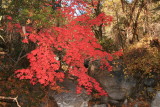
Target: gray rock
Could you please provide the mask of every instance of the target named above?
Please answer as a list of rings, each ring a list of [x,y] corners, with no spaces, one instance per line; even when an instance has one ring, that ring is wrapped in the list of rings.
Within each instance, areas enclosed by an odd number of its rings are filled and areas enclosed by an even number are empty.
[[[55,99],[59,107],[88,107],[88,102],[91,98],[91,96],[87,95],[85,91],[83,90],[84,91],[80,94],[77,94],[76,91],[76,85],[74,84],[75,83],[69,80],[66,80],[63,84],[64,87],[69,90],[69,92],[65,92],[57,94],[53,95],[53,92],[51,90],[50,94],[51,96],[52,94]]]
[[[110,62],[110,63],[113,67],[113,71],[112,72],[108,72],[106,68],[106,70],[101,70],[99,69],[100,63],[100,61],[96,60],[96,61],[91,63],[89,69],[90,75],[92,76],[100,83],[104,90],[106,90],[109,96],[107,97],[102,97],[101,99],[102,103],[106,103],[104,104],[110,103],[114,105],[119,105],[123,103],[127,97],[128,96],[130,95],[131,91],[132,88],[136,85],[136,81],[132,78],[126,79],[124,76],[123,72],[124,68],[121,60],[115,60],[114,62]]]
[[[157,91],[156,95],[154,99],[151,104],[151,107],[160,107],[160,91]]]
[[[106,104],[101,104],[99,105],[95,104],[97,105],[93,105],[93,107],[106,107]]]
[[[108,103],[119,106],[123,104],[127,97],[128,96],[130,95],[132,87],[136,86],[135,85],[135,80],[131,78],[127,79],[124,78],[123,69],[125,68],[121,65],[113,65],[114,72],[113,70],[111,73],[106,70],[104,70],[100,69],[100,61],[98,60],[95,61],[89,64],[89,75],[93,77],[100,83],[104,90],[106,90],[109,96],[106,97],[106,96],[101,97],[101,104],[97,105],[97,104],[92,106],[95,107],[106,107],[107,102]],[[88,107],[88,101],[92,99],[91,96],[87,95],[84,89],[81,94],[76,94],[76,86],[74,82],[70,80],[65,80],[65,82],[61,85],[64,87],[69,90],[71,91],[67,93],[60,93],[55,95],[54,96],[52,92],[50,92],[51,94],[49,95],[53,95],[59,107]],[[121,60],[117,60],[117,61],[121,63]],[[110,62],[111,64],[113,63],[111,62]]]

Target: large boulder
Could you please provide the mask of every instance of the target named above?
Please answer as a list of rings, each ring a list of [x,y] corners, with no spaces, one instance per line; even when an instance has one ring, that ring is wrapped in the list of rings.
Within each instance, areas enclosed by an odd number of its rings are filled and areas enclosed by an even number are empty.
[[[156,95],[154,99],[151,104],[151,107],[159,107],[160,105],[160,91],[157,91]]]
[[[88,74],[93,77],[99,82],[102,87],[108,94],[108,96],[102,96],[98,99],[96,99],[100,101],[100,104],[94,104],[91,106],[96,107],[104,107],[108,104],[112,105],[116,105],[117,107],[122,105],[126,99],[130,94],[132,89],[135,85],[135,80],[130,78],[128,79],[125,78],[123,73],[124,67],[122,63],[122,60],[115,60],[109,63],[113,66],[113,70],[112,72],[108,72],[107,69],[100,69],[101,63],[100,65],[100,60],[95,60],[97,61],[90,62],[88,67]],[[69,91],[69,92],[55,93],[55,92],[50,90],[49,95],[54,98],[57,103],[59,107],[87,107],[89,106],[88,103],[91,99],[92,101],[92,96],[88,95],[87,94],[84,89],[81,94],[77,94],[76,91],[76,84],[73,80],[69,80],[67,79],[61,84],[64,88],[65,89]]]
[[[57,103],[59,107],[88,107],[88,103],[91,98],[91,96],[87,95],[87,94],[84,89],[81,94],[77,94],[76,91],[76,83],[74,83],[74,81],[66,79],[61,85],[63,86],[65,90],[68,90],[68,92],[63,92],[56,94],[55,93],[55,92],[50,90],[49,95],[51,95],[53,98],[54,96],[54,98]]]
[[[89,70],[89,75],[93,76],[101,85],[103,88],[108,94],[108,96],[101,97],[101,103],[106,103],[104,104],[110,103],[112,105],[121,106],[124,102],[128,95],[129,96],[130,94],[132,89],[136,84],[135,80],[132,78],[125,78],[124,73],[124,68],[125,68],[122,63],[123,61],[120,59],[118,59],[111,62],[110,63],[113,67],[113,71],[110,72],[106,71],[108,70],[100,69],[101,63],[100,65],[100,60],[97,60],[90,63]]]

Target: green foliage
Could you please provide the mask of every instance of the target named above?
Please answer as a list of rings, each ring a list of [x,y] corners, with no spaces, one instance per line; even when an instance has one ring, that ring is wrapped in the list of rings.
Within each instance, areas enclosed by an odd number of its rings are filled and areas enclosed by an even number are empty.
[[[18,16],[19,17],[16,17],[18,22],[20,22],[22,24],[31,24],[29,23],[33,22],[34,25],[38,27],[45,26],[47,26],[53,24],[54,20],[53,22],[53,18],[50,18],[55,16],[54,15],[52,8],[48,6],[49,7],[45,7],[39,8],[38,9],[33,7],[31,8],[25,8],[21,10]],[[27,21],[31,21],[31,22],[27,22]],[[49,16],[50,14],[50,17],[47,17]]]
[[[41,0],[22,0],[18,2],[16,0],[12,0],[14,1],[7,2],[5,6],[5,8],[1,8],[4,10],[0,12],[3,15],[7,15],[11,16],[14,22],[16,23],[20,23],[22,25],[31,24],[38,28],[44,27],[48,27],[54,24],[58,23],[58,21],[61,21],[62,24],[64,22],[64,18],[61,17],[60,13],[53,9],[51,5],[51,1]]]
[[[108,52],[112,52],[117,50],[115,44],[114,45],[114,40],[110,38],[105,36],[106,37],[101,38],[103,39],[98,42],[102,45],[103,49],[104,50]]]

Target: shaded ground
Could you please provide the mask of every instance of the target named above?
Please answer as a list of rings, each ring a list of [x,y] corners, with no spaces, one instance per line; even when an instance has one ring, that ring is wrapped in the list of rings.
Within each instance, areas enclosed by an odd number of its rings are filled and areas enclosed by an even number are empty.
[[[0,96],[10,97],[14,97],[18,96],[18,98],[19,102],[22,107],[40,107],[40,103],[44,102],[48,102],[46,101],[50,98],[47,98],[47,93],[46,88],[41,86],[38,84],[34,86],[29,83],[29,81],[25,80],[19,80],[15,78],[13,77],[15,76],[9,76],[2,72],[0,72],[0,78],[1,76],[0,81],[0,92],[1,92]],[[17,107],[15,102],[8,100],[3,100],[3,102],[0,102],[0,107]]]
[[[55,95],[55,93],[54,91],[50,91],[46,88],[48,87],[44,87],[39,84],[38,84],[34,86],[29,83],[29,81],[25,80],[19,80],[15,78],[13,77],[15,76],[9,76],[9,77],[4,73],[0,72],[0,88],[1,96],[11,97],[15,97],[18,96],[18,100],[21,106],[22,107],[58,107],[59,104],[59,107],[71,107],[69,106],[78,107],[87,107],[88,104],[92,107],[93,105],[103,107],[105,107],[105,105],[100,103],[101,102],[98,96],[95,96],[95,98],[91,100],[91,98],[90,96],[86,96],[84,92],[80,95],[76,95],[75,91],[75,87],[72,83],[71,85],[71,81],[67,82],[66,83],[65,85],[66,89],[70,90],[70,93],[62,93]],[[128,107],[133,107],[137,104],[142,105],[137,107],[150,107],[147,105],[151,105],[143,98],[139,98],[141,99],[135,99],[131,104],[130,102],[130,106],[125,106]],[[0,107],[17,107],[16,103],[15,103],[12,101],[6,100],[2,100],[4,101],[0,102]],[[58,104],[58,106],[55,101],[56,100]],[[54,98],[55,96],[55,99]]]

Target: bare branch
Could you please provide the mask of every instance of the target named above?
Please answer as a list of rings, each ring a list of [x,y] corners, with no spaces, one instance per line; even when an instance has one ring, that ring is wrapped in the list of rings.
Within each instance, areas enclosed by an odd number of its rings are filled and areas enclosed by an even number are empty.
[[[17,106],[20,107],[21,107],[19,104],[18,99],[17,101],[18,97],[18,96],[14,98],[10,97],[8,97],[0,96],[0,99],[3,100],[11,100],[15,102],[16,102]]]

